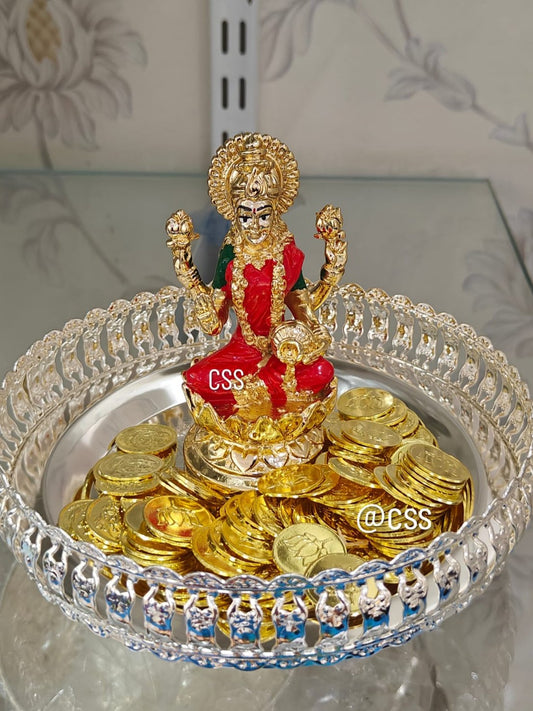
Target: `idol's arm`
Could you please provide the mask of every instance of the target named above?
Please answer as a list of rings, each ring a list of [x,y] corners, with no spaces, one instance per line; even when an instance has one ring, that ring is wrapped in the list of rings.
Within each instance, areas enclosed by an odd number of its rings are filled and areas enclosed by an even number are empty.
[[[319,308],[339,282],[343,275],[347,258],[347,249],[341,211],[331,205],[327,205],[316,215],[316,238],[325,239],[325,262],[321,270],[319,281],[309,287],[310,300],[312,309],[315,310]]]
[[[313,311],[311,300],[308,290],[305,288],[290,291],[286,297],[285,302],[295,319],[304,323],[310,328],[314,336],[313,348],[307,353],[303,359],[302,363],[311,363],[324,354],[327,350],[332,340],[330,335],[326,328],[319,322]]]
[[[167,240],[166,244],[172,250],[174,269],[179,281],[190,293],[195,303],[195,313],[200,326],[205,333],[212,335],[219,334],[227,318],[229,305],[225,305],[225,296],[222,292],[223,300],[218,293],[215,300],[214,290],[203,282],[197,269],[192,260],[191,242],[198,238],[198,234],[194,233],[192,220],[183,210],[179,210],[168,219],[166,225]]]

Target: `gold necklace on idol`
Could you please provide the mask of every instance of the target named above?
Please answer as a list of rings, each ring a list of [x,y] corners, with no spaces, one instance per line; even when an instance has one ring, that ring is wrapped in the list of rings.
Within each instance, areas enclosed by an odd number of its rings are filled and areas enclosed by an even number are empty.
[[[285,297],[286,283],[283,256],[285,246],[290,240],[291,236],[286,226],[282,223],[281,228],[273,226],[271,232],[274,238],[274,246],[271,252],[265,249],[253,256],[242,248],[242,240],[234,240],[235,234],[232,229],[227,237],[235,246],[231,288],[233,305],[245,342],[263,352],[269,350],[270,344],[270,337],[257,335],[250,326],[247,313],[244,305],[245,293],[248,282],[244,274],[244,270],[247,264],[252,263],[255,268],[261,269],[269,258],[274,260],[271,290],[270,321],[272,329],[281,323],[285,309]]]

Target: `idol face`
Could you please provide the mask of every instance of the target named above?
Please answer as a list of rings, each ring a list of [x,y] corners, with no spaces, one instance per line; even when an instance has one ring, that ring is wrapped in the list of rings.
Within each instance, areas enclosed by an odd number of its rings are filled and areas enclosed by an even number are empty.
[[[270,232],[273,221],[273,202],[266,200],[254,200],[246,199],[238,203],[236,209],[236,223],[239,234],[251,245],[257,246],[263,243],[267,238]]]

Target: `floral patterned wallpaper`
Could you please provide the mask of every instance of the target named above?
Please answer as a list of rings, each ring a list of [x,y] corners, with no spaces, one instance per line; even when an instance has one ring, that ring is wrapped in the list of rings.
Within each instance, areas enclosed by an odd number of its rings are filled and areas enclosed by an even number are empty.
[[[99,114],[113,120],[131,116],[132,108],[131,88],[120,72],[127,61],[146,65],[146,52],[140,36],[114,14],[112,3],[92,0],[1,0],[0,6],[0,132],[23,131],[31,125],[36,134],[40,158],[44,167],[53,167],[48,146],[49,141],[58,140],[70,148],[96,150],[96,121]]]
[[[0,0],[0,168],[27,168],[54,167],[62,169],[117,170],[199,170],[201,161],[207,161],[209,149],[198,150],[209,130],[208,53],[206,49],[208,29],[208,0],[191,3],[153,0],[148,4],[135,0]]]
[[[491,178],[529,275],[533,276],[533,140],[528,117],[532,110],[529,28],[533,19],[533,6],[526,0],[507,0],[504,13],[500,0],[287,0],[257,0],[260,4],[261,72],[259,129],[281,136],[298,155],[303,173],[313,175],[477,176]],[[0,0],[0,167],[203,172],[209,161],[209,0],[68,0]],[[517,276],[517,264],[489,241],[484,252],[470,253],[464,290],[481,306],[492,306],[484,330],[502,346],[524,358],[533,355],[533,298],[529,283]],[[51,217],[33,228],[25,249],[43,270],[52,274],[58,226],[73,224],[95,251],[101,248],[84,227],[60,180],[44,183],[36,178],[0,189],[0,212],[15,212],[37,200],[55,204]],[[124,282],[118,266],[109,263],[109,271]]]
[[[146,53],[140,37],[112,13],[107,3],[84,0],[61,1],[48,4],[46,0],[7,0],[0,5],[0,69],[2,80],[0,100],[0,130],[4,132],[12,128],[19,131],[34,123],[43,164],[51,164],[46,141],[58,139],[67,147],[96,150],[95,118],[98,113],[112,119],[131,116],[132,107],[131,88],[119,72],[127,60],[146,65]]]
[[[527,357],[533,356],[533,200],[529,186],[533,181],[533,140],[530,134],[528,111],[533,109],[530,66],[531,46],[527,28],[533,19],[533,6],[522,0],[510,0],[505,5],[491,0],[464,2],[453,0],[272,0],[261,4],[262,127],[282,135],[303,160],[302,169],[309,174],[452,176],[489,177],[504,211],[529,277],[525,279],[509,251],[487,240],[484,250],[468,253],[468,276],[463,286],[480,309],[491,309],[483,330],[512,356]]]

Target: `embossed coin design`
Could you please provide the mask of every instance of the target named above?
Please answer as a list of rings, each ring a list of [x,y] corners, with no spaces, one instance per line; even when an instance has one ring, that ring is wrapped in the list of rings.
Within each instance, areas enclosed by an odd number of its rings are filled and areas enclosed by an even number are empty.
[[[274,561],[280,570],[285,573],[291,572],[304,575],[311,565],[320,558],[332,553],[347,553],[346,545],[334,531],[326,526],[315,524],[302,523],[290,526],[282,531],[274,540],[273,553]]]
[[[189,546],[193,531],[196,527],[208,525],[214,520],[209,511],[191,498],[176,496],[157,496],[147,500],[143,511],[144,521],[153,535],[177,546]]]
[[[115,437],[115,444],[118,450],[124,453],[135,454],[152,454],[161,457],[167,456],[169,452],[176,449],[177,443],[177,436],[174,429],[166,425],[145,423],[124,429]]]
[[[91,502],[86,513],[86,521],[92,534],[99,539],[106,547],[110,548],[115,547],[118,551],[121,546],[120,542],[122,530],[123,529],[121,515],[120,504],[114,497],[108,496],[101,496]]]
[[[156,456],[149,454],[127,454],[116,452],[112,452],[98,461],[94,468],[95,473],[99,478],[111,481],[125,481],[135,483],[149,479],[158,474],[164,467],[164,463]]]
[[[67,532],[73,538],[79,540],[92,542],[86,520],[86,513],[91,501],[86,499],[72,502],[63,507],[59,514],[58,522],[58,526]]]
[[[351,440],[356,443],[373,449],[379,452],[386,448],[398,447],[402,442],[402,436],[386,425],[378,422],[363,420],[345,422],[341,425],[343,433]]]
[[[340,396],[337,403],[337,409],[344,417],[351,418],[363,418],[373,419],[383,415],[393,407],[393,395],[389,392],[381,389],[361,387],[347,391]]]
[[[430,445],[416,444],[408,451],[408,454],[415,464],[430,473],[438,479],[452,482],[465,483],[470,475],[469,471],[459,460],[436,447]]]

